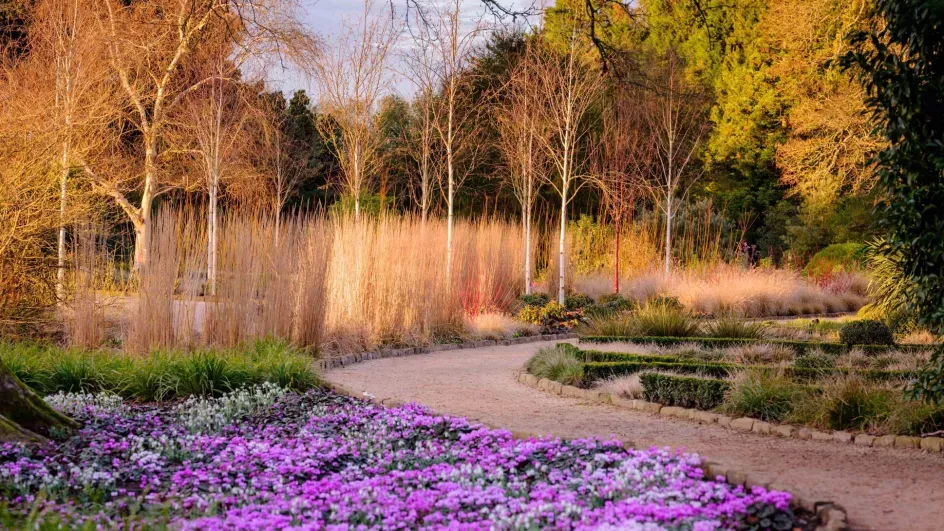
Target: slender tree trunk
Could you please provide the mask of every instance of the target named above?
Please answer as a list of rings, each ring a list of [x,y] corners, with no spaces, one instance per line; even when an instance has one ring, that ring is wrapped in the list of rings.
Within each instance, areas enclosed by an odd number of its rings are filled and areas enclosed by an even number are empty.
[[[615,228],[615,243],[614,266],[614,294],[620,294],[620,240],[622,220],[621,209],[618,207]]]
[[[78,427],[76,422],[55,410],[14,376],[0,358],[0,441],[40,441],[53,430],[70,430]]]
[[[65,297],[64,287],[66,244],[66,229],[65,224],[67,204],[67,182],[69,174],[69,142],[67,140],[63,142],[63,148],[61,164],[62,166],[60,177],[60,199],[59,226],[57,248],[57,270],[56,293],[58,301],[63,301]]]
[[[667,195],[666,206],[666,217],[665,238],[664,261],[664,270],[666,274],[670,273],[671,267],[671,256],[672,234],[673,204],[671,195]]]
[[[524,243],[525,243],[524,258],[525,294],[531,295],[532,276],[531,265],[531,217],[530,208],[525,207],[522,218]]]
[[[208,222],[208,229],[207,270],[207,295],[216,296],[217,282],[218,232],[219,221],[218,220],[218,199],[219,173],[215,170],[211,172],[209,191]]]
[[[447,150],[447,176],[448,180],[447,201],[447,261],[446,265],[447,271],[447,278],[451,278],[453,254],[454,222],[454,200],[455,190],[453,160],[453,155],[450,146]]]
[[[558,303],[563,305],[565,301],[565,272],[566,262],[565,257],[566,231],[567,215],[568,193],[566,186],[563,187],[561,210],[560,226],[559,245],[559,275],[558,298]]]

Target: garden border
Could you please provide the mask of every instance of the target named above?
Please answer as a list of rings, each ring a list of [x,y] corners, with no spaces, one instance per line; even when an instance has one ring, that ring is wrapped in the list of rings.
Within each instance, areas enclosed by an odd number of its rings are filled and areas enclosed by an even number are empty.
[[[724,427],[752,431],[755,419],[744,418],[738,419],[729,419],[727,426],[717,421],[723,416],[714,413],[679,407],[672,407],[642,400],[632,400],[622,399],[603,392],[578,388],[529,374],[522,369],[517,376],[516,381],[533,388],[559,396],[588,400],[592,402],[645,412],[697,421],[701,423],[717,423]],[[837,531],[849,529],[847,512],[842,506],[832,501],[814,500],[798,489],[765,480],[753,474],[737,470],[717,462],[706,459],[700,465],[706,476],[723,477],[725,481],[733,486],[743,486],[747,489],[757,485],[772,490],[789,492],[793,498],[793,505],[817,516],[821,522],[816,529],[826,531]],[[733,427],[734,421],[752,420],[746,429]],[[526,438],[535,434],[512,432],[520,438]],[[623,443],[628,447],[635,447],[629,440]]]
[[[496,346],[506,346],[538,342],[555,341],[579,338],[578,334],[572,333],[561,333],[559,334],[546,334],[521,337],[503,340],[488,340],[468,341],[461,343],[450,343],[436,344],[420,347],[410,347],[394,349],[390,348],[318,359],[317,366],[321,371],[348,366],[352,364],[375,359],[409,356],[461,349],[466,349]]]
[[[806,427],[799,427],[788,424],[775,424],[750,417],[735,418],[708,411],[672,406],[636,399],[624,399],[604,392],[578,388],[535,376],[521,370],[516,381],[529,386],[555,395],[588,400],[592,402],[687,420],[692,420],[702,424],[717,424],[723,428],[759,434],[818,441],[830,441],[867,447],[891,447],[926,451],[926,453],[944,453],[944,438],[935,436],[925,437],[893,435],[877,436],[862,433],[856,434],[845,431],[835,431],[825,432]]]

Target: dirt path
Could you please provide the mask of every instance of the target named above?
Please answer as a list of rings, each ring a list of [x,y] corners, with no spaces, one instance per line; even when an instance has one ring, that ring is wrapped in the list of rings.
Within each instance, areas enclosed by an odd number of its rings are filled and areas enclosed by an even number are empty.
[[[577,399],[549,395],[515,382],[516,373],[535,350],[549,343],[528,344],[442,352],[425,355],[374,360],[330,371],[326,379],[358,392],[425,404],[438,412],[464,416],[501,427],[563,437],[612,436],[640,445],[683,447],[740,470],[756,473],[759,477],[798,488],[815,499],[836,501],[847,508],[853,528],[887,531],[944,529],[944,456],[923,454],[917,451],[857,447],[837,443],[776,438],[745,433],[601,405],[583,403]]]

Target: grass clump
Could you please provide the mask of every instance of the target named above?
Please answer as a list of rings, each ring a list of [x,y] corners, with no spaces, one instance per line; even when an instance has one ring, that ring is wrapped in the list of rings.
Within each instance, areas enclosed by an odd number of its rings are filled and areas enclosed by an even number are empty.
[[[541,348],[530,358],[526,365],[526,370],[531,374],[539,378],[545,378],[568,385],[577,385],[583,382],[583,364],[567,349],[561,346]]]
[[[732,415],[747,416],[768,421],[778,422],[787,418],[792,412],[796,401],[808,391],[782,374],[774,371],[751,371],[743,372],[734,377],[730,392],[725,401],[724,410]]]
[[[638,328],[635,320],[632,315],[625,313],[613,313],[609,314],[587,316],[581,328],[581,333],[590,336],[626,337],[636,335]]]
[[[635,315],[635,321],[637,329],[637,333],[646,336],[683,338],[698,336],[700,331],[697,321],[681,307],[665,301],[656,301],[648,304]]]
[[[243,388],[268,382],[290,390],[302,391],[319,385],[320,381],[308,356],[283,341],[259,341],[245,347],[221,350],[205,350],[193,352],[155,351],[147,355],[135,356],[115,351],[92,351],[66,350],[50,345],[20,345],[8,343],[0,344],[0,356],[14,374],[40,395],[77,392],[90,393],[108,392],[138,402],[154,402],[191,396],[214,397]]]
[[[605,379],[595,384],[593,388],[605,393],[627,399],[641,399],[644,395],[644,391],[639,374],[632,374],[625,376],[621,376]]]
[[[735,338],[758,339],[764,339],[769,325],[761,321],[747,321],[736,316],[732,315],[721,315],[706,326],[706,336],[718,338]]]
[[[884,424],[891,415],[896,394],[900,396],[900,391],[873,385],[856,375],[845,375],[823,383],[819,388],[819,393],[809,395],[798,401],[795,408],[793,419],[811,425],[826,429],[839,430],[866,430]]]

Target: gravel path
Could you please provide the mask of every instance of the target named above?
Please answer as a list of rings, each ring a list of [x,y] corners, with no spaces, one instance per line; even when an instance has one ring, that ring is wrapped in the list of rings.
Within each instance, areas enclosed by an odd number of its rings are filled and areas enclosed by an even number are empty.
[[[832,500],[846,507],[854,529],[895,530],[944,530],[944,457],[916,451],[859,447],[828,442],[787,439],[736,432],[715,426],[703,425],[546,394],[516,382],[515,375],[535,350],[550,343],[527,344],[441,352],[425,355],[374,360],[327,372],[327,379],[357,392],[367,392],[377,397],[419,402],[439,412],[464,416],[501,427],[563,437],[614,436],[641,446],[680,446],[713,460],[771,481],[792,486],[819,500]]]

